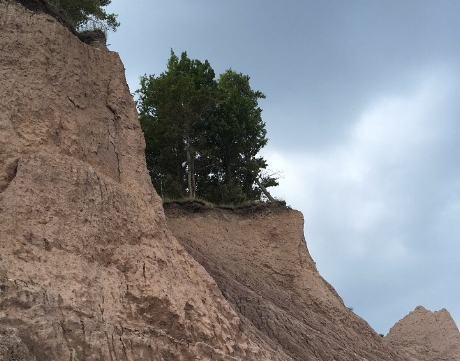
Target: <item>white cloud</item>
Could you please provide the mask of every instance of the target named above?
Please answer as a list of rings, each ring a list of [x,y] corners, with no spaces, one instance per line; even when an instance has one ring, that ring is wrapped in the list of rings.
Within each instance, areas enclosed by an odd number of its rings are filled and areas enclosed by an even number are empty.
[[[417,86],[405,94],[383,96],[365,108],[342,143],[324,150],[301,153],[288,153],[269,149],[263,154],[272,168],[284,171],[279,188],[273,191],[274,195],[284,198],[291,206],[302,211],[305,218],[305,230],[308,246],[323,276],[336,287],[342,295],[347,294],[343,288],[362,281],[362,292],[366,292],[366,287],[375,288],[376,283],[402,290],[400,277],[410,277],[417,267],[426,267],[426,258],[437,258],[435,254],[428,254],[427,242],[454,242],[446,237],[446,230],[453,230],[458,238],[460,230],[458,226],[459,202],[459,192],[451,181],[447,194],[454,193],[457,198],[444,204],[437,194],[441,185],[438,181],[439,154],[443,154],[443,143],[449,132],[451,119],[443,116],[449,103],[455,104],[454,83],[455,75],[445,68],[439,68],[418,77]],[[359,311],[359,295],[351,295],[357,299],[349,301]],[[444,239],[429,239],[433,236]]]
[[[441,294],[448,291],[438,284],[441,278],[448,280],[451,274],[460,271],[456,258],[460,231],[458,224],[460,212],[460,172],[451,169],[456,164],[448,150],[455,149],[459,131],[458,119],[454,115],[458,96],[455,85],[459,78],[448,68],[439,67],[418,75],[411,90],[401,94],[383,96],[369,104],[361,113],[342,142],[326,149],[305,151],[301,149],[288,153],[269,148],[263,153],[272,169],[284,171],[279,188],[273,190],[274,195],[284,198],[291,207],[301,210],[305,219],[305,231],[308,247],[323,277],[333,284],[345,301],[372,324],[391,326],[401,312],[408,312],[419,303],[435,309],[450,306],[444,304]],[[374,308],[383,307],[389,311],[382,314]],[[429,293],[429,288],[439,289],[438,294]],[[394,314],[395,319],[388,319],[388,313]]]

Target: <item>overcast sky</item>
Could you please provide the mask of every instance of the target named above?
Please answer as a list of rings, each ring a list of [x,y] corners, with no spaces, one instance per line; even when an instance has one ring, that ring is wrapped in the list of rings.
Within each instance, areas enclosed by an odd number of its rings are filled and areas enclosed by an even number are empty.
[[[144,74],[159,74],[165,70],[171,47],[178,54],[185,50],[191,59],[208,60],[218,75],[228,68],[250,75],[252,88],[264,92],[268,98],[260,102],[270,141],[263,152],[271,169],[281,172],[280,186],[271,192],[304,214],[307,244],[322,276],[334,286],[346,304],[367,321],[377,332],[386,334],[391,326],[420,304],[432,311],[447,308],[458,324],[460,320],[460,166],[460,1],[456,0],[220,0],[114,0],[108,10],[117,13],[122,24],[118,31],[109,35],[109,49],[119,52],[126,69],[126,76],[132,92],[139,88],[138,77]]]

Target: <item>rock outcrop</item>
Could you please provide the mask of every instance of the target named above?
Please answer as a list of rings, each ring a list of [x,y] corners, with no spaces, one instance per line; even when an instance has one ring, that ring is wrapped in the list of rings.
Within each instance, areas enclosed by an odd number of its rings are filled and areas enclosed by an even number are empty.
[[[418,306],[411,312],[392,327],[385,338],[393,348],[398,349],[409,355],[411,360],[418,361],[460,361],[460,332],[450,314],[446,309],[434,312],[428,310],[421,306]]]
[[[14,1],[0,0],[0,361],[98,360],[258,360],[277,359],[252,341],[241,330],[241,321],[222,295],[215,282],[199,264],[188,254],[167,229],[161,201],[152,186],[145,166],[144,143],[134,104],[124,77],[124,68],[117,54],[88,46],[48,14],[31,12]]]
[[[301,213],[282,206],[257,206],[234,210],[212,209],[191,204],[181,205],[174,203],[164,206],[168,224],[173,233],[191,255],[203,265],[216,281],[224,295],[244,322],[245,330],[254,339],[262,340],[286,355],[289,360],[406,360],[402,353],[393,352],[379,335],[375,333],[367,323],[348,309],[333,288],[319,274],[306,246],[303,234],[303,218]]]

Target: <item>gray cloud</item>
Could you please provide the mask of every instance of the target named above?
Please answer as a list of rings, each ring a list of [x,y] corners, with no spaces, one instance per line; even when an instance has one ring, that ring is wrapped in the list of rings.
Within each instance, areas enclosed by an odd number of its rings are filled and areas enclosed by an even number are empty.
[[[459,288],[454,277],[459,273],[460,197],[460,120],[459,98],[460,88],[460,41],[459,2],[444,0],[419,0],[370,2],[363,0],[342,0],[285,2],[272,0],[238,0],[225,2],[172,0],[162,4],[146,0],[120,1],[115,0],[109,9],[119,14],[122,25],[117,33],[109,35],[110,48],[121,53],[132,92],[137,88],[139,75],[164,72],[171,47],[178,53],[184,50],[193,58],[208,59],[218,74],[231,67],[251,76],[252,86],[266,93],[267,99],[261,102],[270,142],[263,154],[273,169],[282,171],[281,186],[273,192],[304,213],[307,243],[320,271],[350,306],[379,332],[386,333],[389,327],[419,304],[432,309],[448,308],[455,319],[460,323]]]

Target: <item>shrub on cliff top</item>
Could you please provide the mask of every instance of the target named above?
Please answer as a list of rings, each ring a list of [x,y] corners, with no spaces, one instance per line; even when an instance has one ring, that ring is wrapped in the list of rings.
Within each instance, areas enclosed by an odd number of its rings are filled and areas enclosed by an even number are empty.
[[[117,27],[121,24],[117,20],[117,14],[108,14],[103,8],[111,3],[112,0],[46,0],[48,4],[72,26],[75,31],[102,29],[106,32],[108,30],[116,31]]]
[[[112,0],[11,0],[21,4],[28,9],[35,12],[44,12],[51,15],[75,33],[86,31],[96,31],[101,30],[106,34],[108,30],[115,31],[120,24],[117,20],[117,14],[108,14],[103,8],[111,3]]]

